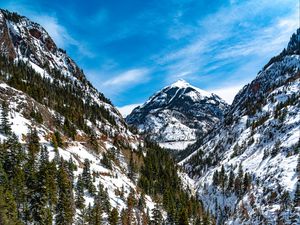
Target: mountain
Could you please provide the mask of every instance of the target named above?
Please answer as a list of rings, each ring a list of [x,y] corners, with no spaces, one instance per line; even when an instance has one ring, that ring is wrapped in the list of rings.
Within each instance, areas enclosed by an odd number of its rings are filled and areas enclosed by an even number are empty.
[[[197,190],[197,195],[207,208],[216,218],[218,224],[300,224],[300,218],[300,105],[300,28],[292,36],[286,48],[277,56],[272,58],[252,82],[243,87],[235,97],[222,123],[208,134],[202,141],[191,147],[194,151],[180,163],[195,181]]]
[[[140,133],[144,133],[150,136],[151,139],[156,141],[163,147],[173,149],[183,149],[187,147],[187,145],[194,143],[197,139],[208,133],[217,123],[221,121],[228,106],[221,98],[214,94],[205,91],[195,87],[183,80],[179,80],[156,93],[146,102],[141,106],[134,109],[131,114],[126,117],[126,122],[130,125],[136,127]]]
[[[118,111],[106,97],[92,86],[82,71],[63,49],[58,48],[45,29],[36,23],[23,16],[0,9],[0,101],[1,105],[0,128],[0,224],[8,225],[13,224],[120,224],[147,224],[151,222],[159,224],[164,220],[198,221],[203,218],[207,218],[207,214],[201,205],[192,195],[192,188],[187,177],[179,171],[173,159],[162,149],[150,142],[146,142],[138,135],[132,133]]]

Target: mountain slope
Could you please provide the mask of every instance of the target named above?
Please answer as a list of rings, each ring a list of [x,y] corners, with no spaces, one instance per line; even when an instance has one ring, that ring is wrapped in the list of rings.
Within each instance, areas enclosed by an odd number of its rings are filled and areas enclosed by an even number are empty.
[[[0,130],[0,224],[8,225],[16,224],[147,224],[151,220],[159,224],[159,221],[175,219],[195,221],[206,215],[201,206],[183,186],[185,182],[179,173],[173,159],[161,149],[143,141],[140,136],[131,133],[119,112],[105,96],[97,91],[86,78],[83,72],[63,50],[57,48],[50,36],[41,26],[18,14],[0,10],[0,101],[1,105]],[[158,158],[148,153],[154,150],[164,158],[164,162],[159,162]],[[152,174],[156,169],[166,175],[161,177],[156,173]],[[147,171],[150,164],[155,165],[155,170]],[[170,188],[176,185],[176,192]]]
[[[189,144],[194,143],[196,139],[204,135],[214,127],[222,118],[228,106],[224,101],[220,99],[217,95],[209,93],[198,88],[192,86],[183,80],[179,80],[173,84],[164,88],[160,91],[156,93],[146,102],[141,106],[134,109],[131,114],[126,117],[126,122],[130,125],[135,126],[141,133],[145,133],[151,137],[151,139],[156,141],[163,147],[174,149],[183,149]]]
[[[300,36],[300,28],[289,41],[287,49],[271,60],[250,84],[246,85],[236,96],[222,124],[206,136],[202,142],[197,143],[197,146],[192,147],[196,150],[181,162],[189,173],[196,180],[198,191],[198,196],[217,218],[219,224],[299,224],[300,205],[299,201],[300,189],[300,102],[300,54],[299,50]]]

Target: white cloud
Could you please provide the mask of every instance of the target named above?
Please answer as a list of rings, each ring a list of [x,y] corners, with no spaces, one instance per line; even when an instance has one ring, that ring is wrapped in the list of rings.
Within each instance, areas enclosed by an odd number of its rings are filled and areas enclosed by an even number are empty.
[[[243,88],[244,84],[238,84],[240,85],[229,86],[221,88],[214,89],[208,91],[217,94],[219,96],[229,104],[231,104],[234,98],[239,91],[240,90]]]
[[[140,103],[138,104],[132,104],[119,107],[116,108],[120,111],[120,112],[124,118],[131,113],[133,109],[143,104]]]
[[[124,72],[108,80],[103,83],[103,86],[108,87],[126,87],[133,86],[137,84],[146,82],[150,78],[148,77],[149,73],[149,70],[144,68],[141,68],[137,69],[132,69]]]
[[[232,1],[233,5],[221,8],[217,11],[200,20],[194,29],[189,27],[191,30],[196,31],[191,39],[184,45],[176,49],[168,50],[157,57],[157,62],[167,70],[167,80],[174,80],[174,74],[186,74],[189,78],[198,74],[203,74],[203,71],[212,72],[207,70],[213,64],[214,69],[222,68],[224,64],[230,64],[234,61],[242,59],[251,56],[253,60],[260,58],[269,58],[283,49],[288,41],[291,35],[299,25],[298,22],[298,9],[292,6],[294,1],[288,0],[283,4],[281,0],[274,0],[271,5],[269,1],[265,0],[239,1]],[[274,11],[274,17],[273,22],[266,25],[258,24],[256,18],[263,18],[267,13],[271,14],[272,10],[283,8],[290,12],[284,15],[276,16],[277,11]],[[187,28],[182,26],[183,31]]]
[[[61,25],[58,21],[56,17],[45,15],[40,15],[34,14],[30,16],[32,20],[37,22],[42,25],[41,26],[45,28],[45,29],[53,39],[55,43],[56,43],[58,47],[65,48],[68,46],[72,45],[77,47],[80,53],[84,55],[89,57],[93,57],[94,55],[82,44],[71,36],[65,27]]]

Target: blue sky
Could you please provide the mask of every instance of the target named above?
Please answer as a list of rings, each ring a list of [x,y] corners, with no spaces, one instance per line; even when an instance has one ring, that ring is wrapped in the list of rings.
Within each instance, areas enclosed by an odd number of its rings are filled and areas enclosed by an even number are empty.
[[[266,62],[285,47],[291,35],[299,25],[299,0],[252,0],[244,1],[232,0],[228,1],[224,0],[150,0],[146,1],[136,0],[83,1],[69,0],[53,0],[49,1],[31,0],[7,0],[0,3],[0,7],[20,13],[39,23],[46,28],[59,47],[66,49],[68,53],[84,71],[95,87],[109,97],[116,106],[126,106],[143,102],[156,91],[169,84],[179,79],[183,79],[202,89],[215,92],[229,102],[240,88],[253,79]]]

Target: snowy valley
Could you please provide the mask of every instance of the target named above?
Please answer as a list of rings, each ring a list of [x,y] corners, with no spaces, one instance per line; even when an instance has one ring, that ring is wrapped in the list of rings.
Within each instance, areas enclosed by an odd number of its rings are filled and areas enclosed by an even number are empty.
[[[1,9],[0,14],[0,170],[0,225],[28,224],[97,225],[101,224],[122,225],[158,225],[269,224],[300,224],[300,27],[292,36],[285,49],[266,64],[253,81],[243,87],[235,97],[230,106],[218,96],[195,87],[184,80],[179,80],[155,93],[143,105],[136,107],[125,119],[110,100],[95,88],[75,62],[68,55],[65,50],[59,48],[43,27],[23,16]]]

